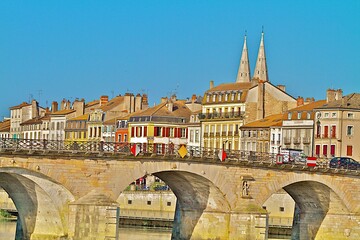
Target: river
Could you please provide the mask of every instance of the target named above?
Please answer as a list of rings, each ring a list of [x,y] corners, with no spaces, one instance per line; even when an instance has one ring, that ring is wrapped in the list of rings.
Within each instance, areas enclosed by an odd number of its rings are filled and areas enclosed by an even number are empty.
[[[171,229],[159,229],[139,228],[119,228],[119,240],[171,240]],[[16,221],[0,221],[0,240],[10,240],[15,239]],[[292,239],[289,237],[287,238],[269,238],[269,240],[286,239]]]

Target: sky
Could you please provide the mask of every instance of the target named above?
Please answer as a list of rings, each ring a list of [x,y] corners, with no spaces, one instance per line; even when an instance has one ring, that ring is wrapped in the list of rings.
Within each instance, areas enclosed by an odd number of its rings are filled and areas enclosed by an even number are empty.
[[[345,95],[360,91],[360,37],[360,1],[356,0],[300,0],[253,1],[207,0],[125,0],[119,1],[105,0],[40,0],[34,1],[0,0],[0,119],[10,116],[9,108],[34,98],[44,107],[50,106],[52,101],[60,101],[64,98],[72,101],[83,98],[88,102],[106,95],[113,97],[128,92],[148,95],[150,107],[160,102],[160,98],[176,94],[179,99],[189,98],[193,94],[202,95],[209,87],[211,79],[216,84],[235,82],[244,39],[246,32],[251,73],[254,68],[263,28],[269,78],[274,85],[285,84],[287,93],[294,97],[313,97],[317,100],[326,98],[326,89],[342,89]]]

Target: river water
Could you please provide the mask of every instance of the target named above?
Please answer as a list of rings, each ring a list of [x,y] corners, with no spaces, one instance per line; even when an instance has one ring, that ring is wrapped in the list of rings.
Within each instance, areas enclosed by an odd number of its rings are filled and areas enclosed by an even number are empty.
[[[159,229],[139,228],[119,228],[119,240],[171,240],[171,229]],[[0,240],[11,240],[15,239],[16,221],[0,221]],[[269,238],[269,240],[286,239],[292,239],[289,237],[287,238]]]

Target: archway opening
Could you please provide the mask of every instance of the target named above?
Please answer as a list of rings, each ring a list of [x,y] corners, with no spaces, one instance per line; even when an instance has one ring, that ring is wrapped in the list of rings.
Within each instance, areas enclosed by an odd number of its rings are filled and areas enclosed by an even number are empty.
[[[332,224],[330,223],[331,214],[338,213],[347,214],[349,212],[343,202],[335,192],[329,187],[322,183],[314,181],[300,181],[288,185],[271,196],[262,206],[269,212],[269,230],[271,235],[271,228],[279,228],[274,233],[280,233],[289,239],[315,239],[322,227]],[[291,228],[291,235],[289,238],[289,230]],[[291,218],[290,219],[291,213],[293,213]]]
[[[68,226],[67,225],[67,217],[63,213],[67,211],[67,203],[73,200],[73,196],[64,188],[51,180],[47,177],[35,172],[24,169],[16,168],[18,169],[4,169],[0,173],[0,187],[3,191],[4,198],[11,199],[12,203],[11,210],[17,213],[15,232],[14,231],[14,224],[11,224],[11,228],[6,230],[11,239],[29,239],[39,237],[39,236],[52,238],[57,237],[63,237],[67,235]]]
[[[120,225],[126,221],[131,224],[132,219],[139,222],[132,225],[145,224],[151,224],[151,217],[155,220],[163,220],[162,225],[171,228],[171,233],[167,235],[167,238],[160,239],[177,239],[189,239],[194,236],[195,229],[199,229],[199,223],[205,212],[224,212],[229,211],[229,205],[225,199],[224,196],[214,184],[203,176],[188,172],[182,171],[162,171],[142,176],[137,179],[128,186],[119,197],[118,200],[120,207]],[[152,222],[155,227],[156,223]]]

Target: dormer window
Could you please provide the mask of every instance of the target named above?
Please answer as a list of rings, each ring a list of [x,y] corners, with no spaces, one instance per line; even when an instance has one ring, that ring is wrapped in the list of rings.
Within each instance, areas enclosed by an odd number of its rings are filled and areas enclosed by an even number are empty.
[[[213,98],[213,102],[217,101],[216,100],[216,95],[214,93]]]
[[[225,101],[228,101],[228,94],[225,94]]]
[[[297,118],[300,119],[301,119],[301,117],[302,113],[300,112],[297,113]]]
[[[241,92],[239,92],[237,98],[238,101],[240,101],[241,97]]]
[[[209,102],[210,97],[209,93],[206,97],[206,102]]]
[[[222,95],[220,94],[219,93],[218,97],[219,103],[222,99]]]
[[[291,120],[292,116],[292,113],[290,111],[288,114],[288,120]]]
[[[234,101],[235,97],[235,93],[232,93],[231,96],[231,101]]]

